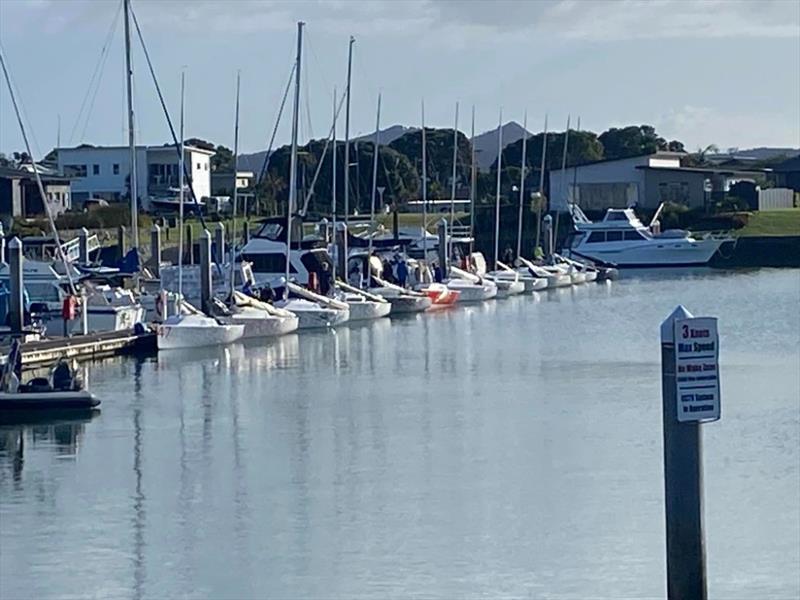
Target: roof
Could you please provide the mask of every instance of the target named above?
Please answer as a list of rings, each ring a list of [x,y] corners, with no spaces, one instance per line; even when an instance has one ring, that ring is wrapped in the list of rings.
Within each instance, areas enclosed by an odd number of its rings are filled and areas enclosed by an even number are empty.
[[[33,171],[9,167],[0,167],[0,178],[11,179],[18,179],[35,180],[35,175]],[[40,176],[43,181],[61,181],[65,183],[70,183],[70,178],[65,176],[40,173]]]
[[[733,176],[738,174],[763,173],[770,173],[771,169],[762,169],[748,168],[744,169],[716,168],[682,167],[662,167],[646,165],[638,165],[636,169],[660,171],[671,171],[689,173],[707,174],[728,175]]]
[[[55,149],[56,152],[67,151],[100,150],[128,150],[130,146],[96,146],[88,144],[84,144],[74,147],[64,147]],[[167,150],[175,153],[175,148],[174,144],[167,144],[165,145],[136,145],[137,150],[154,151],[162,151]],[[186,145],[184,148],[189,151],[212,156],[217,153],[212,150],[208,150],[194,146]]]
[[[653,153],[649,152],[620,158],[609,158],[568,165],[566,168],[582,167],[605,163],[614,162],[646,157],[665,158],[681,158],[687,156],[688,153],[684,152],[662,151],[658,151]],[[555,171],[560,170],[560,167],[556,169],[549,169],[549,171]]]
[[[800,171],[800,153],[798,155],[788,159],[772,167],[772,171],[781,173],[786,172],[793,172]]]

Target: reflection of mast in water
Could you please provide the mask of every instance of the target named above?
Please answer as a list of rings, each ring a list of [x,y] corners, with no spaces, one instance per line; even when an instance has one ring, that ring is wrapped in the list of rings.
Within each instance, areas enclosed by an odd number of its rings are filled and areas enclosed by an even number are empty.
[[[144,549],[144,534],[145,520],[144,503],[145,499],[142,483],[142,429],[141,416],[142,388],[142,359],[137,359],[134,365],[134,392],[133,411],[134,445],[133,453],[134,457],[135,491],[133,508],[134,512],[134,598],[142,598],[145,578]]]

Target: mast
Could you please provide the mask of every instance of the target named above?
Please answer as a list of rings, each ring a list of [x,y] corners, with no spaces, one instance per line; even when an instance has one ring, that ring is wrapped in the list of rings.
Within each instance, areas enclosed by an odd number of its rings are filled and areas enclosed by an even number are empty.
[[[565,172],[567,156],[570,122],[570,115],[568,115],[567,124],[564,139],[564,144],[562,156],[561,173],[561,191],[564,196],[565,202],[567,201],[566,182],[566,172]],[[559,224],[560,210],[556,210],[554,234],[555,241],[557,242],[558,238],[558,228]],[[554,242],[554,248],[556,245]]]
[[[521,170],[519,192],[518,230],[517,239],[516,256],[520,258],[521,254],[522,230],[523,226],[523,210],[525,186],[526,172],[527,167],[526,156],[528,136],[527,125],[527,111],[524,112],[523,127],[524,130],[521,163]]]
[[[377,186],[378,162],[379,146],[380,124],[381,100],[381,95],[379,92],[377,106],[376,127],[374,139],[373,158],[372,188],[371,193],[370,226],[374,226],[375,216],[375,210]],[[368,252],[368,256],[371,256],[372,251],[374,231],[369,235]]]
[[[422,129],[421,138],[422,170],[422,191],[423,213],[423,225],[422,229],[423,241],[423,261],[427,262],[427,167],[426,144],[425,121],[424,99],[421,105],[421,119]]]
[[[471,135],[470,139],[471,155],[470,191],[470,251],[472,251],[474,242],[472,241],[474,237],[474,207],[476,196],[477,175],[476,154],[474,145],[475,131],[475,108],[473,104],[472,108],[471,123]]]
[[[535,249],[540,247],[541,221],[542,206],[544,202],[544,174],[547,145],[547,131],[548,119],[546,114],[545,116],[543,137],[542,146],[542,154],[540,170],[539,191],[540,196],[537,208],[537,221],[536,234]]]
[[[344,168],[344,218],[346,226],[349,222],[349,202],[350,180],[350,161],[349,154],[350,142],[349,138],[350,118],[351,80],[353,46],[355,42],[355,38],[351,36],[349,42],[346,87],[345,135]]]
[[[182,271],[183,261],[184,239],[184,174],[185,160],[184,137],[184,108],[185,86],[185,73],[181,72],[180,118],[179,128],[180,136],[179,179],[179,241],[178,264],[178,302],[175,306],[180,314],[180,304],[183,300],[182,290],[183,286],[183,275]]]
[[[333,97],[333,110],[332,141],[332,188],[331,192],[332,196],[331,202],[332,220],[332,228],[333,234],[332,238],[335,243],[336,237],[336,163],[336,135],[337,117],[338,113],[337,108],[337,90],[334,86]],[[332,281],[336,282],[336,266],[339,259],[333,261],[332,274]]]
[[[452,170],[451,191],[450,214],[450,220],[449,224],[450,232],[452,232],[453,223],[454,223],[455,203],[456,187],[457,165],[458,133],[459,102],[456,102],[455,109],[455,118],[453,134],[453,161]],[[452,233],[450,233],[447,251],[447,257],[452,257]]]
[[[498,148],[497,169],[496,192],[496,204],[495,227],[494,262],[494,269],[498,270],[499,252],[499,235],[500,213],[501,172],[502,168],[502,108],[500,112],[498,127]]]
[[[292,226],[292,213],[296,197],[298,127],[300,91],[301,79],[302,39],[304,23],[300,20],[297,24],[297,45],[295,79],[295,89],[293,105],[289,186],[289,196],[287,204],[287,247],[285,276],[286,282],[284,289],[284,299],[288,299],[289,294],[288,289],[290,269]]]
[[[128,113],[128,138],[130,154],[130,168],[129,187],[131,198],[131,222],[133,247],[137,249],[139,244],[138,221],[138,199],[134,119],[134,112],[132,94],[132,79],[133,75],[131,57],[130,28],[130,0],[123,0],[125,49],[127,105]]]
[[[233,180],[234,184],[233,193],[232,219],[230,236],[231,244],[230,273],[230,290],[231,302],[233,302],[233,294],[235,287],[235,264],[236,214],[238,198],[238,157],[239,133],[240,84],[241,72],[237,70],[236,90],[235,113],[234,141],[233,158]]]
[[[573,169],[573,193],[572,204],[580,206],[577,197],[577,168],[574,164]],[[580,115],[577,119],[577,124],[576,133],[580,132],[581,128]],[[573,212],[570,208],[570,214],[573,214]]]

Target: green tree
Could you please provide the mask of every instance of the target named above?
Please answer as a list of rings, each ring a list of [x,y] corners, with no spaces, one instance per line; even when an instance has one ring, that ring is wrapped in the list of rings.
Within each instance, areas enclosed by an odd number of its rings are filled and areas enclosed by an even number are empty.
[[[219,145],[214,150],[216,154],[211,157],[210,162],[212,171],[224,172],[228,172],[232,173],[234,168],[234,159],[233,152],[225,146]]]
[[[426,151],[428,184],[427,195],[429,199],[445,199],[450,197],[453,162],[453,129],[440,129],[426,128]],[[422,171],[422,157],[421,130],[415,130],[407,133],[392,142],[389,147],[403,155],[413,164],[420,178]],[[460,131],[457,136],[457,155],[456,174],[457,186],[468,186],[470,179],[471,157],[471,144],[469,139]]]
[[[649,125],[632,126],[621,128],[612,128],[600,134],[599,139],[603,147],[605,159],[618,159],[654,153],[660,150],[668,150],[668,145],[665,139],[657,135],[655,128]]]

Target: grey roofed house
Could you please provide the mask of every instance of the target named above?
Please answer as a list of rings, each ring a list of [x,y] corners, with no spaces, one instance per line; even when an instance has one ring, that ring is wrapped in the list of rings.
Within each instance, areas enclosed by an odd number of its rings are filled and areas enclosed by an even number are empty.
[[[0,167],[0,217],[28,217],[44,215],[46,211],[39,191],[34,172],[31,170],[12,167]],[[48,204],[54,216],[63,213],[71,208],[71,182],[70,178],[58,175],[40,173]]]
[[[602,160],[566,168],[563,174],[560,169],[549,170],[549,196],[550,210],[567,211],[567,203],[578,202],[583,209],[591,211],[603,211],[609,208],[622,208],[633,206],[655,211],[661,202],[670,202],[683,204],[691,208],[704,208],[714,197],[724,194],[732,180],[752,178],[766,172],[760,169],[695,168],[681,166],[681,160],[687,153],[661,151],[622,159]]]
[[[799,154],[772,167],[772,171],[775,177],[777,186],[789,188],[796,192],[800,192],[800,154]]]

